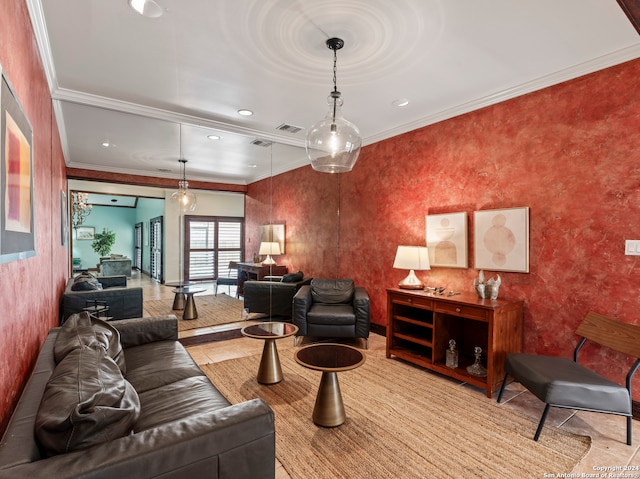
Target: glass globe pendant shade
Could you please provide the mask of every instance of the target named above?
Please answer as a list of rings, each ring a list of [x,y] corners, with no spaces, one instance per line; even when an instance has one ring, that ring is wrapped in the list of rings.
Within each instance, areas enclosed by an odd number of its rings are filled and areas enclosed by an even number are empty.
[[[176,204],[182,213],[186,213],[195,211],[196,207],[196,195],[188,189],[188,182],[184,180],[179,182],[179,189],[171,194],[170,199],[172,203]]]
[[[341,111],[343,101],[338,91],[334,91],[328,96],[329,110],[325,118],[313,125],[308,131],[305,144],[307,153],[313,169],[320,172],[333,173],[341,173],[351,171],[357,160],[361,147],[361,140],[358,128],[354,124],[343,118]]]

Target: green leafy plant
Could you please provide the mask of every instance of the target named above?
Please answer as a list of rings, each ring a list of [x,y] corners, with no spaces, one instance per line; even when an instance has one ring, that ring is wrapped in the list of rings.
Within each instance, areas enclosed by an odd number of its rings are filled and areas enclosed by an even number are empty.
[[[93,250],[101,256],[108,256],[115,242],[116,234],[112,231],[104,227],[101,233],[95,233],[94,238],[92,245]]]

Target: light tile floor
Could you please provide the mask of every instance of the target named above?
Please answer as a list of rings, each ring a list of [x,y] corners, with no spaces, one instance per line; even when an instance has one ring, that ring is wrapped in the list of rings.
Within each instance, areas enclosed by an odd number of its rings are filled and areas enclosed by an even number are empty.
[[[640,466],[640,424],[634,419],[633,446],[626,446],[626,425],[624,417],[580,411],[567,410],[552,408],[547,419],[545,427],[558,427],[577,434],[589,435],[592,439],[592,447],[583,460],[571,471],[549,471],[549,474],[565,473],[574,475],[566,477],[597,477],[586,475],[600,473],[600,477],[618,477],[604,474],[598,469],[603,467],[622,468],[629,466]],[[188,347],[189,352],[199,365],[262,353],[263,343],[246,337]],[[525,416],[530,417],[537,422],[545,405],[518,384],[511,383],[507,388],[503,400],[504,407],[512,409]],[[147,276],[135,272],[128,284],[143,286],[144,300],[174,298],[170,288],[151,281]],[[368,354],[385,355],[385,337],[373,333],[369,340]],[[225,329],[237,328],[247,323],[236,323],[216,328],[209,328],[184,332],[181,336],[204,334]],[[289,474],[277,462],[276,473],[277,479],[290,478]],[[640,471],[623,471],[632,475],[626,476],[640,478]],[[207,290],[203,294],[213,294],[213,285],[206,285]],[[235,290],[228,292],[224,286],[223,291],[235,296]],[[291,337],[279,341],[292,341]],[[426,370],[425,374],[434,374]],[[484,394],[479,389],[478,394]]]

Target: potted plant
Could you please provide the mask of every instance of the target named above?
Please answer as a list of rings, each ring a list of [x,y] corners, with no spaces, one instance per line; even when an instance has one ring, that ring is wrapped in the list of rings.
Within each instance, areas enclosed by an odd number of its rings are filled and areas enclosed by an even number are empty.
[[[104,257],[109,255],[114,244],[116,236],[114,232],[106,228],[103,228],[102,232],[95,233],[94,238],[92,245],[93,250],[101,256],[99,257]]]

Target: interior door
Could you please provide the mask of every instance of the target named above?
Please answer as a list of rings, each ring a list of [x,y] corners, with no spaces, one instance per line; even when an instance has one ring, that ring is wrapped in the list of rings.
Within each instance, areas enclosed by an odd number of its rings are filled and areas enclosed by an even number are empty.
[[[161,283],[164,283],[163,252],[164,247],[162,242],[163,234],[163,216],[150,219],[150,275],[152,279]]]
[[[134,257],[133,268],[138,271],[142,271],[143,269],[143,223],[142,222],[135,224],[134,231]]]

